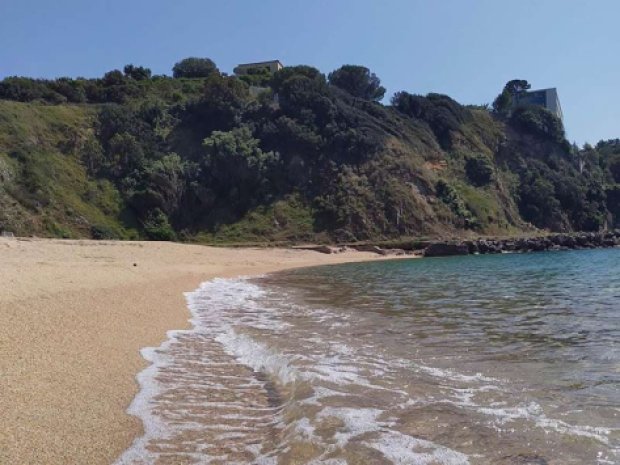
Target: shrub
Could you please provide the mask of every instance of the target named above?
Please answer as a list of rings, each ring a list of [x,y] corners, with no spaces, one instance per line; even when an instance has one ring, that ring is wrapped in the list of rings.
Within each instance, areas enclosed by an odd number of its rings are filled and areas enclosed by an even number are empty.
[[[219,71],[214,62],[208,58],[188,57],[176,63],[173,68],[173,78],[205,78],[211,75],[219,72]]]
[[[463,221],[464,226],[469,227],[474,227],[478,225],[473,214],[469,210],[454,187],[441,179],[436,184],[437,197],[448,206],[455,215]]]
[[[494,171],[492,162],[488,158],[483,155],[471,156],[466,158],[465,169],[466,174],[471,183],[478,187],[488,185],[493,178]]]
[[[91,225],[91,235],[93,239],[98,240],[112,240],[121,239],[122,235],[116,229],[106,225]]]
[[[460,128],[461,124],[467,121],[470,117],[470,111],[451,98],[442,94],[430,93],[426,97],[415,95],[402,91],[395,94],[392,99],[392,105],[398,110],[406,115],[424,120],[430,127],[437,138],[441,146],[445,149],[451,148],[451,132],[456,131]]]
[[[541,137],[546,138],[558,143],[565,142],[565,134],[562,122],[559,118],[545,108],[537,106],[526,106],[515,109],[510,120],[512,124],[524,130],[528,131]]]
[[[144,230],[148,238],[152,240],[167,241],[172,241],[176,238],[176,234],[170,224],[167,216],[159,209],[155,209],[149,213],[149,214],[143,223]]]
[[[151,78],[151,69],[140,66],[136,66],[129,64],[124,67],[123,71],[126,77],[139,81],[143,80],[147,80]]]
[[[279,92],[283,84],[289,79],[295,76],[303,76],[313,81],[317,81],[320,83],[325,84],[325,76],[317,69],[313,67],[304,65],[297,66],[285,67],[273,74],[270,85],[271,85],[275,92]]]
[[[340,88],[344,90],[355,97],[361,98],[367,100],[378,101],[382,99],[385,94],[386,89],[381,84],[379,78],[366,67],[354,65],[345,65],[329,74],[328,79],[330,84]]]

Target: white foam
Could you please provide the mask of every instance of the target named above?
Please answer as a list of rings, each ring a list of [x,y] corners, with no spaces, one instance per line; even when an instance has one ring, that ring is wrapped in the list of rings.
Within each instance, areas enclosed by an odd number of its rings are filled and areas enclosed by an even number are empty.
[[[290,365],[287,357],[272,351],[264,345],[243,334],[237,334],[233,329],[229,329],[216,337],[216,340],[221,343],[227,353],[233,356],[241,363],[249,367],[258,372],[265,372],[273,376],[283,384],[288,384],[293,382],[300,377],[296,370]]]
[[[119,465],[138,465],[155,463],[158,459],[158,454],[149,450],[148,443],[153,440],[165,440],[185,429],[205,427],[205,425],[186,420],[182,422],[175,421],[173,416],[168,417],[157,413],[158,398],[165,394],[166,385],[158,379],[164,370],[173,366],[176,358],[192,356],[191,347],[185,347],[184,354],[176,354],[174,350],[185,339],[193,337],[199,339],[205,335],[215,336],[219,335],[223,340],[231,334],[234,316],[227,314],[228,309],[242,307],[252,310],[255,299],[264,295],[264,290],[242,278],[236,279],[216,279],[202,284],[197,290],[185,294],[188,307],[192,315],[191,321],[193,328],[189,330],[168,331],[166,340],[157,348],[145,348],[141,350],[141,355],[152,364],[137,375],[140,390],[126,412],[141,419],[144,427],[144,434],[133,442],[132,446],[122,454],[114,464]],[[214,383],[207,383],[204,377],[193,381],[180,379],[176,384],[185,388],[207,388],[222,389],[226,387],[220,383],[228,377],[222,376]],[[257,314],[255,321],[256,326],[283,329],[281,324],[267,315]],[[199,454],[188,452],[183,454],[205,464],[222,457],[210,456],[202,450]],[[245,413],[253,411],[251,407],[238,402],[214,403],[211,407],[223,406],[227,411],[234,407],[242,408]],[[233,431],[223,425],[224,434],[229,434],[233,437],[242,437],[245,430],[252,432],[253,428],[238,427]],[[259,456],[257,451],[244,448],[258,456],[255,462],[267,465],[275,463],[274,459]],[[208,360],[199,360],[194,363],[216,368],[227,364]],[[240,384],[241,388],[253,386],[253,379]],[[191,402],[197,400],[190,395],[186,395],[185,401]],[[237,419],[242,422],[249,418],[241,413]],[[190,373],[179,373],[191,379],[195,376]],[[251,417],[254,421],[264,421],[264,417]],[[234,416],[228,413],[228,420],[235,420]],[[241,340],[239,348],[246,341]]]
[[[383,432],[377,440],[366,442],[366,445],[379,451],[389,460],[395,465],[469,465],[469,461],[466,455],[448,448],[438,445],[433,442],[412,437],[396,431]]]
[[[288,439],[307,441],[325,449],[325,453],[310,464],[347,465],[334,448],[344,449],[361,443],[378,451],[395,465],[464,465],[469,464],[467,455],[432,442],[412,437],[394,430],[397,420],[393,409],[435,402],[448,402],[461,408],[487,415],[499,426],[522,419],[549,431],[586,436],[607,444],[610,430],[573,425],[546,417],[541,406],[533,402],[522,405],[511,399],[508,404],[497,404],[479,399],[478,393],[497,390],[499,398],[508,392],[501,389],[502,381],[477,373],[472,375],[405,360],[384,360],[376,347],[351,339],[347,314],[291,304],[282,305],[282,297],[273,297],[274,308],[265,309],[263,299],[272,299],[268,290],[242,279],[217,279],[202,284],[196,291],[185,294],[192,317],[193,329],[168,332],[166,341],[158,348],[145,348],[141,352],[150,365],[137,376],[140,390],[127,411],[144,421],[144,434],[117,460],[116,465],[154,464],[161,457],[148,445],[152,441],[170,440],[183,431],[208,431],[216,444],[221,442],[253,455],[249,464],[274,465],[277,461],[274,454],[285,451]],[[264,375],[291,391],[290,386],[303,382],[312,388],[299,391],[304,398],[295,403],[300,409],[286,416],[282,405],[258,404],[247,400],[266,386]],[[439,385],[438,398],[412,399],[392,375],[395,371],[406,372]],[[198,444],[183,456],[203,465],[213,462],[237,463],[224,456],[209,455],[207,448],[213,444]],[[381,399],[396,399],[395,404],[368,403],[365,408],[336,406],[341,401],[358,401],[352,396],[367,396],[368,390],[382,390]],[[274,428],[282,438],[271,453],[262,455],[261,433],[268,428]],[[329,440],[319,433],[320,423],[330,417],[338,418],[342,424]],[[302,318],[304,325],[295,328],[296,318]],[[173,396],[181,390],[182,403]],[[304,333],[307,324],[313,331]]]
[[[521,419],[531,421],[537,426],[545,430],[554,431],[559,433],[585,437],[597,440],[604,444],[609,444],[609,437],[611,430],[607,428],[577,425],[572,425],[564,421],[550,418],[546,416],[541,406],[535,402],[531,402],[528,404],[520,405],[513,407],[477,407],[476,410],[480,413],[494,417],[496,423],[501,425]]]
[[[378,417],[384,412],[380,409],[364,408],[346,408],[326,407],[317,415],[317,419],[322,420],[330,417],[334,417],[342,421],[343,427],[336,432],[334,437],[340,447],[344,446],[353,438],[369,432],[377,431],[388,425],[378,421]]]

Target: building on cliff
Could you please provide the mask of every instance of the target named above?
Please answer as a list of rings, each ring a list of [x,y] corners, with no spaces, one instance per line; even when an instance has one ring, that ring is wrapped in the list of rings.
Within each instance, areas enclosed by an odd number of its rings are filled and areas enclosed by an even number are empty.
[[[556,87],[555,88],[543,89],[523,92],[513,95],[513,109],[519,107],[532,105],[541,106],[547,109],[557,116],[558,118],[563,119],[562,111]]]
[[[233,70],[235,75],[240,76],[249,74],[253,71],[266,71],[272,74],[282,69],[283,67],[282,63],[278,60],[271,60],[262,62],[241,64],[237,65]]]

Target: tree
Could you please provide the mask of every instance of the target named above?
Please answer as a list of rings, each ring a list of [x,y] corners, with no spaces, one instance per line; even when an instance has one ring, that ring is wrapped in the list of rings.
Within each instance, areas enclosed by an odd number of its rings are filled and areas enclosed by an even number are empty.
[[[245,83],[234,77],[222,76],[218,74],[214,74],[205,80],[203,98],[193,104],[192,115],[195,123],[208,133],[214,130],[228,130],[238,125],[243,110],[249,99],[249,92],[248,87]]]
[[[512,106],[512,97],[510,93],[505,88],[496,98],[493,103],[493,108],[494,112],[500,115],[504,116],[508,116],[509,113]]]
[[[414,118],[422,118],[428,111],[430,104],[425,97],[411,94],[405,91],[402,91],[395,93],[391,100],[391,103],[398,111]]]
[[[527,80],[515,79],[506,83],[504,90],[508,91],[513,96],[524,92],[530,89],[532,87]]]
[[[554,114],[545,108],[536,106],[528,106],[526,107],[519,107],[514,110],[511,116],[510,120],[512,124],[522,129],[559,143],[565,142],[565,133],[562,121]]]
[[[468,178],[472,184],[479,187],[487,185],[493,180],[493,165],[490,159],[483,155],[479,155],[477,156],[471,156],[466,158],[465,167],[465,171]]]
[[[271,80],[271,86],[275,92],[279,92],[286,81],[295,76],[302,76],[314,81],[324,84],[325,82],[325,76],[317,69],[313,67],[304,65],[300,65],[296,66],[285,67],[274,74]]]
[[[228,132],[215,131],[202,143],[206,153],[205,168],[212,178],[212,184],[217,190],[231,201],[246,202],[252,197],[255,201],[260,194],[259,189],[260,185],[266,181],[265,176],[279,160],[279,154],[272,152],[263,152],[259,146],[260,141],[252,137],[252,131],[246,126],[240,126]]]
[[[514,79],[507,82],[502,91],[496,98],[493,103],[493,109],[496,113],[504,116],[508,116],[513,105],[514,99],[520,94],[528,90],[532,87],[527,80],[518,79]]]
[[[172,241],[176,239],[176,234],[170,224],[167,216],[164,212],[157,208],[148,214],[143,222],[144,231],[149,239],[161,241]]]
[[[151,78],[151,69],[140,66],[134,66],[133,64],[129,64],[124,67],[124,73],[126,77],[139,81],[142,80],[147,80]]]
[[[182,60],[174,65],[173,70],[173,78],[205,78],[215,73],[220,73],[214,62],[208,58],[189,57]]]
[[[104,86],[108,87],[109,86],[120,85],[124,84],[124,76],[122,72],[118,70],[113,70],[104,74],[103,78],[103,82]]]
[[[445,95],[433,93],[429,93],[426,97],[410,94],[404,91],[395,93],[391,101],[393,106],[399,111],[413,118],[421,119],[427,122],[443,148],[448,150],[451,146],[451,133],[458,130],[462,124],[471,117],[470,112],[456,101]]]
[[[380,79],[366,67],[354,65],[345,65],[340,68],[330,73],[328,77],[329,83],[344,90],[354,96],[365,100],[380,101],[384,96],[386,89],[380,85]]]

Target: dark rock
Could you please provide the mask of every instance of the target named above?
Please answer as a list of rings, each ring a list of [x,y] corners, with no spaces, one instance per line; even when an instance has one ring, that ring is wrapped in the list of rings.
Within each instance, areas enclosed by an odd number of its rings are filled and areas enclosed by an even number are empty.
[[[517,244],[513,241],[509,240],[508,241],[504,241],[502,248],[502,251],[508,251],[512,252],[516,250],[517,250],[516,245]]]
[[[477,241],[465,241],[464,243],[468,248],[469,253],[472,254],[476,254],[480,252],[479,250],[478,243]]]
[[[525,252],[529,251],[528,245],[526,240],[524,239],[517,239],[515,242],[515,250],[521,252]]]
[[[477,244],[477,245],[479,252],[479,253],[484,254],[489,252],[489,246],[487,241],[485,240],[479,240]]]
[[[469,250],[468,246],[464,243],[454,243],[438,242],[430,245],[426,248],[424,252],[424,256],[429,257],[449,256],[458,255],[469,255]]]

